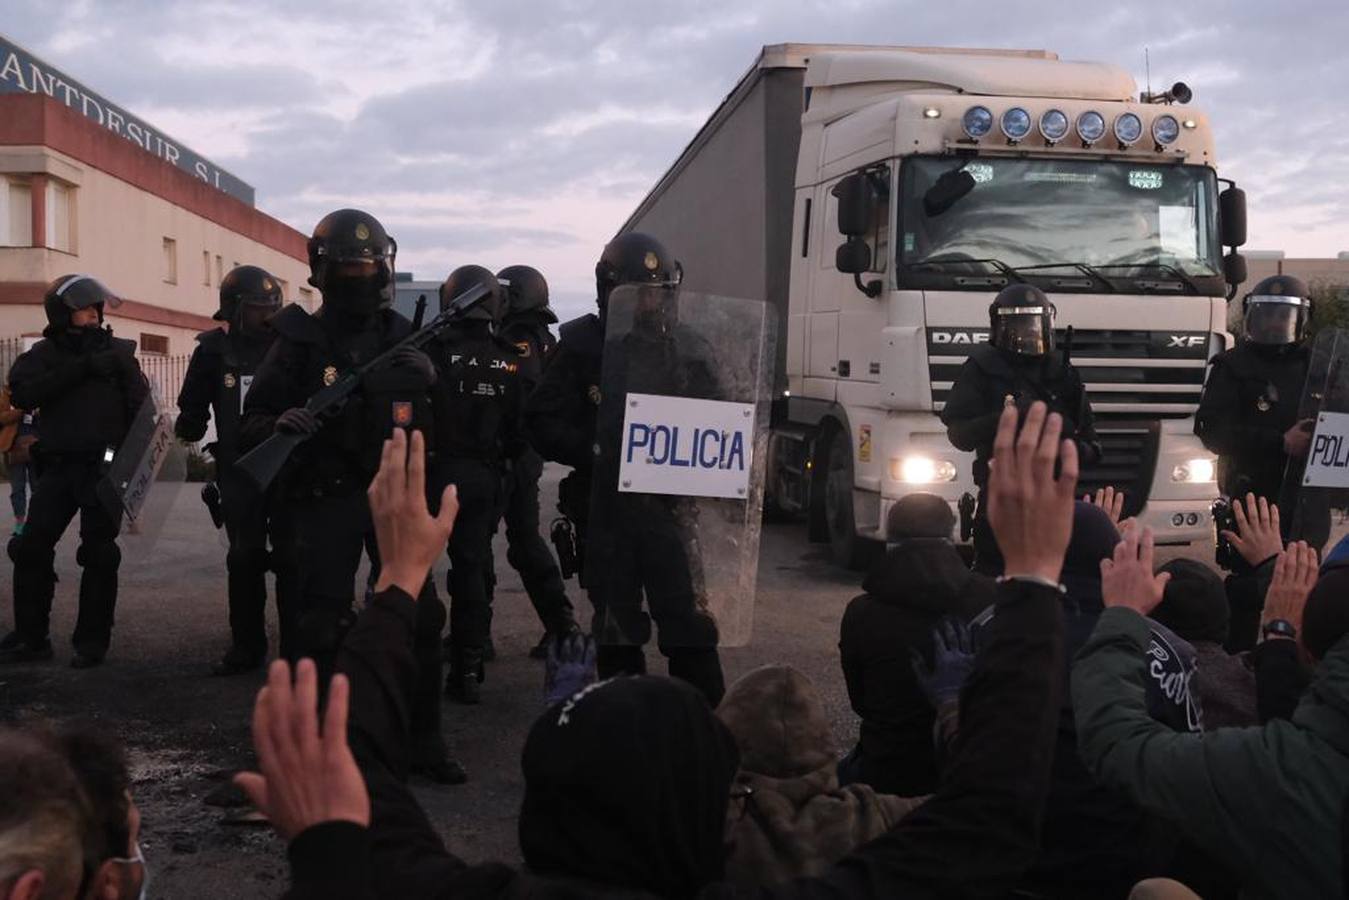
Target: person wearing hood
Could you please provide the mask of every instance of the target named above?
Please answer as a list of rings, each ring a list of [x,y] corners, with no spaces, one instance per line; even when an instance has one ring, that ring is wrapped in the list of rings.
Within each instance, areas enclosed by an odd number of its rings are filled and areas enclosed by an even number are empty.
[[[116,307],[121,301],[93,277],[78,274],[62,276],[49,284],[43,300],[48,323],[42,340],[15,361],[8,376],[14,404],[23,409],[42,409],[36,448],[38,475],[23,533],[10,540],[9,554],[14,563],[15,630],[0,641],[0,663],[51,660],[49,622],[56,581],[54,566],[55,547],[77,512],[80,516],[80,544],[76,559],[83,569],[71,664],[78,669],[96,666],[104,660],[110,644],[121,556],[116,540],[121,526],[121,509],[112,509],[98,494],[110,460],[123,443],[150,389],[134,355],[135,342],[116,338],[104,323],[105,306]]]
[[[811,681],[791,666],[769,665],[750,672],[731,686],[716,713],[733,737],[740,752],[740,766],[731,795],[740,801],[732,804],[727,825],[730,854],[726,864],[726,879],[743,887],[779,884],[799,877],[817,875],[857,847],[888,831],[922,800],[880,794],[864,783],[839,787],[832,730],[819,695]]]
[[[740,756],[731,735],[696,689],[677,680],[646,676],[621,677],[593,684],[550,708],[531,728],[522,759],[525,794],[518,825],[525,872],[497,863],[469,866],[447,849],[406,785],[409,711],[417,679],[413,648],[417,595],[454,524],[455,492],[447,487],[435,519],[427,511],[422,437],[395,432],[369,495],[384,564],[374,597],[347,638],[319,728],[315,666],[302,660],[293,686],[288,663],[276,661],[254,710],[254,736],[262,772],[240,774],[236,779],[289,843],[291,898],[445,897],[470,898],[607,896],[809,898],[959,895],[1006,896],[1034,855],[1047,783],[1064,656],[1056,578],[1068,540],[1078,461],[1071,442],[1059,440],[1062,422],[1035,403],[1018,438],[1014,410],[1005,417],[997,442],[1000,465],[990,482],[990,519],[1007,561],[1008,575],[997,591],[997,615],[964,690],[962,729],[938,792],[886,834],[857,849],[820,875],[750,892],[725,882],[725,828]]]
[[[934,710],[921,691],[911,665],[911,650],[932,659],[932,628],[947,614],[967,621],[992,603],[996,587],[992,578],[969,570],[950,539],[956,520],[947,501],[933,494],[913,493],[896,502],[887,514],[887,538],[890,546],[863,582],[864,593],[850,602],[841,622],[839,648],[850,704],[861,719],[859,743],[840,766],[842,781],[866,783],[880,793],[914,796],[930,793],[937,788],[939,776],[933,738]]]
[[[1316,676],[1290,720],[1278,719],[1257,727],[1220,729],[1203,735],[1174,733],[1149,719],[1145,707],[1147,615],[1163,598],[1167,573],[1153,576],[1151,547],[1131,539],[1118,548],[1105,574],[1105,612],[1074,665],[1071,685],[1084,763],[1102,782],[1124,790],[1143,807],[1170,820],[1195,843],[1234,873],[1247,896],[1342,897],[1346,887],[1342,855],[1345,798],[1349,791],[1349,569],[1336,568],[1318,576],[1314,551],[1301,542],[1291,543],[1280,559],[1265,604],[1268,616],[1303,608],[1299,623],[1285,618],[1264,640],[1294,641],[1317,666]]]

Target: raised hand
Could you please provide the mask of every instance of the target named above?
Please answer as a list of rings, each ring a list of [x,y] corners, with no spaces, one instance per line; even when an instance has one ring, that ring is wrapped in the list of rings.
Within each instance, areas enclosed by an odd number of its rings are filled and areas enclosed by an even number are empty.
[[[1271,583],[1266,595],[1261,623],[1262,627],[1272,621],[1282,619],[1290,623],[1301,633],[1303,613],[1307,599],[1317,581],[1319,565],[1316,550],[1303,541],[1291,543],[1277,558]]]
[[[1154,537],[1151,528],[1138,529],[1135,525],[1124,530],[1121,541],[1116,545],[1112,558],[1101,561],[1103,602],[1106,607],[1127,607],[1147,617],[1161,601],[1171,573],[1154,574]]]
[[[1104,510],[1114,524],[1119,525],[1122,517],[1125,496],[1123,491],[1116,491],[1111,485],[1096,491],[1094,497],[1090,494],[1084,494],[1082,498],[1083,502],[1090,503]]]
[[[911,664],[919,686],[934,709],[939,709],[945,704],[957,700],[964,683],[974,668],[976,655],[972,634],[968,624],[953,616],[946,616],[933,630],[933,664],[929,669],[920,653],[911,650]]]
[[[1018,435],[1017,427],[1018,413],[1014,406],[1004,406],[998,427],[988,484],[989,522],[1005,562],[1005,573],[1008,577],[1025,576],[1058,582],[1071,532],[1076,483],[1079,474],[1076,442],[1061,439],[1062,417],[1057,413],[1049,414],[1043,401],[1031,404]],[[1061,473],[1055,478],[1056,463]]]
[[[556,638],[549,643],[545,672],[544,699],[545,706],[551,706],[567,699],[597,680],[596,662],[597,656],[596,643],[592,637],[579,632]]]
[[[306,659],[299,662],[293,686],[289,664],[279,659],[270,666],[267,685],[258,693],[253,715],[253,739],[261,772],[242,772],[233,779],[285,839],[291,840],[308,828],[329,821],[347,821],[368,827],[371,807],[366,785],[347,743],[347,722],[349,687],[346,677],[339,674],[332,679],[321,731],[319,727],[317,676],[314,661]]]
[[[1258,498],[1252,493],[1248,493],[1243,504],[1239,499],[1231,505],[1237,528],[1237,533],[1225,530],[1220,533],[1251,566],[1257,566],[1280,553],[1283,549],[1278,507],[1270,503],[1263,497]]]
[[[380,467],[367,492],[382,566],[376,592],[395,586],[414,598],[418,596],[433,563],[446,548],[458,510],[457,493],[453,485],[445,487],[438,516],[431,516],[426,503],[425,444],[421,432],[413,432],[410,439],[404,429],[395,429],[391,438],[384,442]]]

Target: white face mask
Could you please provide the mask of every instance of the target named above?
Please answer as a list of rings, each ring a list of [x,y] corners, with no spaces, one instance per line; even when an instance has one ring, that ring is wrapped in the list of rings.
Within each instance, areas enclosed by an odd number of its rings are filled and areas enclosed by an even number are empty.
[[[134,846],[135,854],[127,858],[114,858],[109,861],[124,865],[140,865],[142,872],[142,885],[137,900],[146,900],[148,893],[148,887],[150,880],[148,869],[143,852],[138,841]]]

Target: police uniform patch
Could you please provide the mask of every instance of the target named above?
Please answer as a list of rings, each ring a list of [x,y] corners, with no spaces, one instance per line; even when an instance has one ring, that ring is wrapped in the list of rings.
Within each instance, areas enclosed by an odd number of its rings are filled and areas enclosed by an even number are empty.
[[[1271,409],[1271,405],[1268,399],[1262,395],[1257,399],[1256,408],[1261,412],[1267,412]]]
[[[325,386],[330,386],[334,384],[338,377],[337,369],[333,366],[328,366],[324,368],[322,376]]]
[[[225,388],[230,389],[234,388],[237,382],[234,373],[225,373],[223,380],[224,386]]]
[[[532,355],[531,344],[527,341],[521,341],[514,344],[521,357],[527,358]]]
[[[659,259],[655,252],[651,251],[647,251],[644,257],[644,266],[650,271],[655,272],[659,267]]]
[[[413,404],[408,401],[395,401],[392,405],[392,420],[394,426],[405,428],[411,426],[413,419]]]
[[[590,385],[588,389],[588,398],[593,405],[599,406],[601,402],[601,393],[598,385]]]
[[[370,232],[368,226],[363,222],[357,224],[354,233],[356,238],[362,241],[367,240],[370,236]]]

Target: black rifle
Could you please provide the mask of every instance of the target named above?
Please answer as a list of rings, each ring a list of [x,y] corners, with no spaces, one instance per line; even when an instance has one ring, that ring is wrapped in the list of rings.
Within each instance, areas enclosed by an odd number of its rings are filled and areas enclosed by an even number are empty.
[[[467,311],[489,294],[485,285],[476,285],[451,300],[440,313],[422,328],[416,330],[366,363],[344,373],[336,380],[309,397],[304,407],[320,421],[335,414],[359,388],[365,375],[387,367],[403,350],[421,348],[443,333]],[[277,476],[293,451],[312,435],[276,431],[264,441],[237,461],[236,466],[247,475],[260,491],[265,491]]]
[[[427,298],[425,294],[420,294],[416,303],[412,324],[413,331],[420,330],[423,326],[424,317],[427,306]]]

